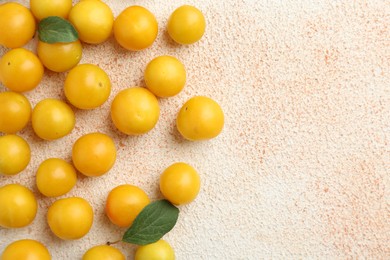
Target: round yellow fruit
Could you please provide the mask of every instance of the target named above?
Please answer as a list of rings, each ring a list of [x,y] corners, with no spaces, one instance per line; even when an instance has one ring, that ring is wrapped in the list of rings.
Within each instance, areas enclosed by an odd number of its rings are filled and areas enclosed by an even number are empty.
[[[198,174],[195,169],[191,166],[185,163],[174,163],[165,170],[160,177],[160,189],[164,197],[172,203],[177,205],[186,204],[194,200],[197,196],[199,192],[200,188],[200,178]]]
[[[43,77],[44,72],[44,68],[41,62],[37,56],[32,52],[22,48],[18,48],[8,51],[0,60],[0,78],[3,84],[8,88],[13,91],[18,92],[23,92],[30,91],[37,87],[41,81]]]
[[[31,105],[28,99],[24,95],[14,92],[0,92],[0,132],[8,134],[13,134],[21,130],[26,126],[29,121],[31,117]]]
[[[87,43],[94,44],[102,43],[108,39],[112,32],[113,25],[114,21],[114,17],[112,11],[108,5],[103,2],[99,1],[82,1],[73,6],[69,14],[69,20],[75,27],[78,32],[80,40]]]
[[[56,72],[64,72],[74,67],[78,64],[82,57],[82,46],[79,40],[68,43],[57,43],[51,44],[40,41],[38,41],[37,50],[37,54],[39,58],[45,67],[50,70]]]
[[[91,133],[82,136],[77,140],[73,146],[72,153],[72,158],[75,168],[85,175],[92,177],[96,176],[100,176],[106,173],[111,169],[115,162],[116,158],[116,148],[112,138],[105,134],[101,133]]]
[[[8,48],[18,48],[23,46],[29,42],[34,36],[36,27],[36,23],[33,15],[28,8],[18,3],[11,2],[7,3],[0,4],[0,44]]]
[[[205,140],[213,138],[219,135],[223,128],[224,124],[224,114],[221,108],[218,103],[210,98],[202,96],[197,96],[190,99],[183,105],[178,114],[176,121],[178,130],[183,137],[189,140]]]
[[[120,45],[126,49],[134,51],[141,50],[146,48],[152,45],[156,38],[158,33],[158,25],[157,21],[155,17],[150,11],[143,7],[139,6],[130,6],[121,12],[115,21],[113,29],[115,38]]]
[[[96,108],[102,105],[108,98],[110,94],[111,90],[111,82],[106,72],[96,65],[90,64],[81,64],[72,69],[68,74],[65,80],[64,89],[65,95],[71,104],[78,108],[83,109],[91,109]]]
[[[29,239],[24,239],[15,241],[8,245],[4,250],[1,256],[1,260],[51,260],[51,256],[47,248],[43,244],[38,241]]]
[[[75,185],[77,181],[77,176],[76,171],[73,166],[64,160],[57,158],[49,158],[41,163],[37,170],[36,177],[36,183],[39,191],[44,195],[48,197],[54,197],[63,195],[70,191]]]
[[[30,161],[31,157],[31,152],[29,144],[21,137],[16,135],[6,135],[4,136],[0,136],[0,174],[9,175],[14,175],[19,173],[25,169],[28,165]]]
[[[134,87],[123,90],[117,94],[112,103],[111,108],[111,117],[115,126],[122,132],[128,135],[137,135],[146,133],[152,129],[153,129],[157,122],[159,117],[160,110],[157,98],[150,91],[145,88],[139,87]]]
[[[186,73],[184,65],[180,61],[174,57],[170,56],[159,56],[151,61],[147,66],[144,75],[146,85],[149,90],[154,94],[159,97],[171,97],[176,95],[184,88],[186,81]]]
[[[89,249],[83,256],[82,260],[125,260],[125,257],[122,252],[118,249],[114,247],[106,245],[98,245],[100,246],[95,246]]]
[[[53,233],[58,237],[65,240],[71,240],[78,239],[86,235],[89,231],[92,225],[93,221],[93,210],[91,206],[85,199],[77,197],[66,198],[57,200],[50,206],[48,210],[47,217],[48,224]]]
[[[69,134],[73,130],[75,123],[75,116],[73,110],[65,102],[55,99],[48,98],[41,101],[34,107],[32,114],[32,126],[35,133],[41,138],[47,140],[52,140],[61,138]]]
[[[65,19],[68,18],[68,15],[72,7],[72,0],[30,0],[30,8],[34,16],[39,20],[41,20],[47,17],[52,16],[57,16],[61,17]]]
[[[24,227],[30,224],[35,218],[37,211],[38,206],[37,201],[33,193],[27,188],[21,185],[17,184],[11,184],[0,187],[0,226],[6,228],[17,228]]]
[[[164,240],[159,240],[157,242],[142,246],[139,246],[136,251],[135,256],[135,260],[175,260],[175,256],[173,248]]]
[[[131,185],[121,185],[111,190],[107,198],[105,210],[108,217],[112,223],[120,227],[127,227],[131,225],[136,217],[142,210],[146,206],[150,203],[150,201],[146,193],[141,189],[135,186]]]
[[[200,40],[204,34],[206,25],[205,18],[200,10],[193,6],[187,5],[183,5],[175,10],[171,15],[168,21],[168,33],[172,39],[176,42],[180,44],[191,44],[196,42]]]

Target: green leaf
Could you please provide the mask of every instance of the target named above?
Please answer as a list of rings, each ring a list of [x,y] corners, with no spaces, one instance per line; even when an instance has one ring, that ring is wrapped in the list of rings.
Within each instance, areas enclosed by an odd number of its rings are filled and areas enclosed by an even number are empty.
[[[125,233],[122,239],[122,241],[129,243],[140,245],[144,245],[156,242],[160,239],[173,228],[177,221],[179,213],[179,209],[166,200],[158,200],[147,205],[138,215],[134,221],[132,225]]]
[[[59,42],[64,43],[73,42],[78,39],[78,34],[76,30],[72,24],[67,20],[57,16],[51,16],[41,20],[39,23],[38,28],[39,39],[44,42],[52,44],[53,43],[57,43]]]

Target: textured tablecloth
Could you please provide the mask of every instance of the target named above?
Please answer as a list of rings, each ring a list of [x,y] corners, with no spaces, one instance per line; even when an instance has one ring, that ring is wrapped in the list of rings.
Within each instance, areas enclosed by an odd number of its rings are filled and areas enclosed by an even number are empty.
[[[259,259],[263,258],[290,259],[350,259],[355,258],[390,259],[390,151],[389,147],[390,127],[390,2],[382,0],[362,1],[281,0],[171,1],[106,1],[116,16],[126,7],[135,4],[144,6],[154,13],[159,23],[159,34],[152,47],[139,52],[125,51],[112,38],[100,45],[84,45],[82,63],[96,63],[110,75],[113,87],[109,99],[101,108],[90,111],[74,109],[77,120],[75,128],[69,136],[50,142],[41,140],[34,134],[30,125],[20,133],[32,146],[32,161],[24,172],[14,177],[0,176],[0,184],[20,183],[32,189],[39,200],[38,215],[30,226],[19,229],[0,229],[0,252],[11,241],[24,238],[38,239],[48,247],[54,259],[79,259],[87,249],[95,245],[119,239],[125,231],[110,223],[104,213],[104,205],[107,194],[115,186],[126,183],[139,186],[154,200],[162,197],[158,187],[159,174],[173,162],[183,161],[192,165],[199,171],[202,182],[201,192],[194,203],[181,207],[178,223],[165,238],[174,248],[178,259]],[[35,171],[43,160],[50,157],[60,157],[70,161],[72,144],[83,134],[99,130],[114,138],[118,151],[116,164],[108,174],[97,178],[88,178],[81,175],[75,188],[63,197],[80,196],[88,200],[94,208],[95,220],[89,233],[78,241],[62,241],[52,234],[45,220],[47,209],[55,199],[40,196],[35,184]],[[134,86],[144,86],[143,70],[152,58],[165,54],[174,55],[185,64],[188,75],[186,87],[178,96],[159,100],[161,111],[159,122],[150,133],[132,138],[119,133],[110,120],[109,109],[114,96],[122,89]],[[209,96],[221,104],[226,116],[223,133],[215,139],[203,142],[183,141],[175,127],[176,113],[186,100],[195,95]],[[189,46],[178,46],[168,36],[166,30],[167,19],[174,9],[183,4],[193,4],[204,12],[207,22],[206,33],[200,42]],[[33,106],[40,100],[48,97],[64,99],[63,84],[66,73],[59,74],[46,71],[43,81],[36,89],[26,94]],[[131,260],[136,246],[119,244],[120,248]],[[34,49],[36,42],[31,42],[26,48]],[[0,55],[7,49],[0,47]],[[27,6],[29,1],[19,1]]]

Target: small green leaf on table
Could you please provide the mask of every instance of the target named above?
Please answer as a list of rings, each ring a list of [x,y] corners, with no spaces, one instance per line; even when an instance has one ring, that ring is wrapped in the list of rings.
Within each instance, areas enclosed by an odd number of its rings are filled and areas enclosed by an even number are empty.
[[[158,200],[147,205],[138,215],[134,221],[132,225],[125,233],[122,239],[122,241],[129,243],[140,245],[144,245],[156,242],[160,239],[173,228],[177,221],[179,213],[179,209],[166,200]]]
[[[78,33],[72,24],[67,20],[57,16],[51,16],[46,18],[45,18],[40,21],[38,26],[38,30],[39,40],[50,44],[57,43],[67,43],[76,41],[78,38]]]

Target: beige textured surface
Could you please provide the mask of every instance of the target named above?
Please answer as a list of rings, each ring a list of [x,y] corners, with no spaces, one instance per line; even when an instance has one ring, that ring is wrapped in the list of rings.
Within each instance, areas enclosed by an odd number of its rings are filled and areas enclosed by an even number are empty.
[[[10,241],[27,237],[40,240],[47,245],[55,259],[79,259],[89,247],[119,238],[124,230],[114,227],[104,215],[103,206],[108,191],[119,184],[128,183],[140,186],[154,199],[161,198],[158,188],[158,177],[164,168],[176,161],[188,162],[198,169],[203,182],[200,195],[194,203],[182,207],[179,220],[175,228],[165,237],[175,248],[177,259],[239,259],[282,258],[350,259],[355,258],[390,259],[390,151],[389,147],[390,129],[390,2],[386,0],[358,1],[287,0],[283,1],[228,0],[224,1],[113,1],[107,1],[116,15],[128,5],[137,4],[145,6],[156,15],[160,29],[157,40],[151,48],[140,52],[128,52],[121,48],[111,39],[104,44],[96,46],[85,45],[82,63],[96,63],[108,72],[112,80],[113,88],[109,101],[94,111],[75,110],[77,118],[76,128],[69,136],[54,142],[42,141],[33,134],[30,126],[19,133],[30,142],[33,154],[32,162],[23,173],[14,177],[0,176],[0,184],[21,182],[35,191],[39,200],[39,212],[33,224],[25,228],[15,230],[0,229],[0,251]],[[80,177],[77,185],[67,196],[80,196],[89,200],[95,209],[95,221],[89,234],[79,241],[61,241],[51,234],[45,221],[46,209],[54,201],[38,194],[34,181],[35,170],[41,161],[52,156],[70,159],[71,145],[80,135],[97,130],[110,134],[115,140],[119,152],[116,164],[107,175],[97,178]],[[161,116],[155,129],[143,136],[127,137],[115,131],[109,117],[110,102],[120,89],[143,84],[143,69],[152,58],[163,54],[175,55],[185,64],[188,74],[188,82],[183,92],[174,98],[160,100]],[[206,95],[218,101],[226,112],[226,123],[223,133],[213,141],[195,143],[184,141],[175,128],[175,117],[181,105],[193,95]],[[208,24],[205,36],[199,43],[189,46],[178,46],[169,39],[165,30],[167,18],[175,8],[185,3],[197,5],[205,14]],[[65,74],[46,73],[43,81],[37,89],[26,94],[33,104],[46,97],[64,98],[62,86]],[[135,246],[119,245],[120,249],[131,259]]]

